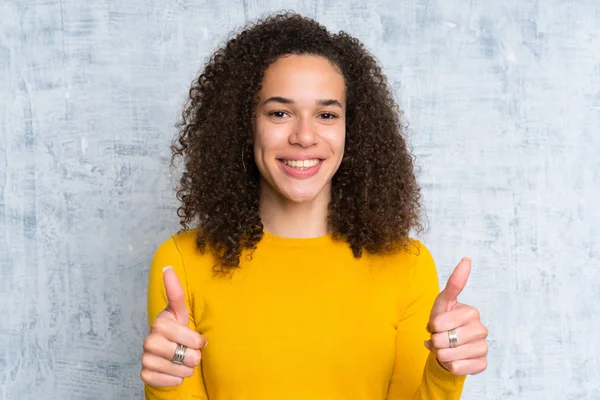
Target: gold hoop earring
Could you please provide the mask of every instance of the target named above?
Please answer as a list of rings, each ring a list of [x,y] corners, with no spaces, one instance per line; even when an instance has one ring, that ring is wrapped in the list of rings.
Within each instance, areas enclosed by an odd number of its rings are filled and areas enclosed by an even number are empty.
[[[244,160],[244,145],[242,148],[242,163],[244,171],[247,172],[247,171]]]

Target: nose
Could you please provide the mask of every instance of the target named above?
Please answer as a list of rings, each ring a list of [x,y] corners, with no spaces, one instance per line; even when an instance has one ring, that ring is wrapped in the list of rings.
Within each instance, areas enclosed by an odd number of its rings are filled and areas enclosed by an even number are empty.
[[[298,118],[298,119],[289,138],[290,144],[295,145],[299,145],[303,147],[310,147],[318,142],[318,135],[315,124],[313,124],[312,117],[303,116]]]

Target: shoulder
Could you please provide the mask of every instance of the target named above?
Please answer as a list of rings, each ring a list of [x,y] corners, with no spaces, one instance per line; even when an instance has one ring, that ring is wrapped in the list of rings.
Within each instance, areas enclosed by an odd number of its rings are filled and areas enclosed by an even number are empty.
[[[202,252],[198,250],[196,243],[198,233],[198,229],[191,229],[187,230],[183,230],[173,234],[160,244],[155,253],[155,259],[161,259],[170,265],[176,264],[180,266],[180,270],[187,275],[191,274],[195,275],[205,270],[212,271],[213,259],[212,254],[208,251]]]
[[[436,265],[432,255],[428,248],[420,240],[412,240],[413,245],[412,246],[410,269],[407,273],[407,281],[410,286],[422,290],[426,288],[430,288],[432,292],[437,292],[439,285]]]
[[[433,259],[429,249],[419,240],[410,238],[406,240],[406,242],[401,244],[395,252],[384,255],[383,258],[385,259],[404,270],[412,270],[420,265],[433,263]]]
[[[172,241],[173,240],[174,244],[182,255],[189,256],[199,254],[196,243],[199,229],[195,229],[183,230],[176,233],[171,236]]]
[[[377,263],[384,266],[392,272],[397,285],[404,286],[413,286],[430,285],[437,286],[437,272],[434,260],[428,248],[419,240],[410,238],[397,250],[393,253],[378,257]]]
[[[428,270],[435,269],[435,264],[432,255],[427,246],[423,244],[420,240],[414,239],[409,239],[405,249],[403,252],[404,256],[411,262],[407,263],[410,265],[412,270],[412,274],[418,274],[424,270]]]
[[[411,243],[412,243],[411,248],[415,250],[413,256],[415,259],[415,264],[433,264],[433,258],[431,253],[427,247],[420,240],[410,239]]]
[[[191,230],[180,231],[172,235],[162,242],[158,247],[155,254],[157,256],[173,256],[178,255],[182,257],[192,252],[196,249],[196,243],[197,229],[189,229]]]

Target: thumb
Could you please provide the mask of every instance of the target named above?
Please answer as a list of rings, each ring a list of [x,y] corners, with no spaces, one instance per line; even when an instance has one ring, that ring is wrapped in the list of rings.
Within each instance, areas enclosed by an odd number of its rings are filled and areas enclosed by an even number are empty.
[[[163,269],[163,280],[168,302],[166,310],[174,316],[178,323],[187,327],[189,322],[189,315],[185,297],[184,290],[175,272],[171,266],[168,266]]]
[[[445,287],[438,296],[434,304],[432,312],[433,315],[437,315],[452,310],[458,301],[458,297],[466,285],[470,274],[471,266],[471,260],[465,256],[457,265],[449,278]]]

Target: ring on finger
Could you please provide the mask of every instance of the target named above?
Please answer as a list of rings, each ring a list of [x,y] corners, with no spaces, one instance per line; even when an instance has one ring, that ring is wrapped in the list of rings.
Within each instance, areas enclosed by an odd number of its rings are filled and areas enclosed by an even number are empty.
[[[172,362],[180,365],[184,363],[185,355],[186,355],[187,347],[181,344],[177,344],[174,355],[172,359]]]
[[[449,347],[452,348],[454,348],[458,346],[458,338],[456,334],[456,330],[454,329],[450,329],[448,332],[449,343]]]

